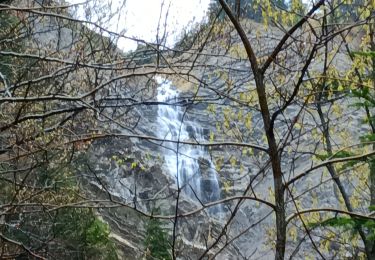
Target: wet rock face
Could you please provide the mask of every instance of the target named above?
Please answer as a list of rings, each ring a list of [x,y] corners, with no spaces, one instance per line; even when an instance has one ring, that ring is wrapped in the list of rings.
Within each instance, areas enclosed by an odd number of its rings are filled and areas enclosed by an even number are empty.
[[[124,149],[130,150],[129,147],[125,148],[123,147],[121,142],[111,142],[107,143],[95,143],[90,153],[89,162],[100,162],[100,164],[96,164],[96,177],[107,184],[107,188],[116,195],[120,197],[125,196],[121,199],[126,200],[139,196],[143,199],[149,199],[154,197],[163,187],[171,184],[171,177],[163,173],[163,169],[161,166],[162,161],[147,161],[142,153],[138,151],[138,147],[133,147],[131,153],[121,155],[120,151]],[[130,198],[125,195],[130,195]]]
[[[167,161],[165,157],[166,150],[164,142],[151,142],[144,140],[124,140],[117,139],[109,141],[102,141],[94,143],[89,158],[93,165],[98,165],[96,169],[97,176],[102,180],[100,184],[95,177],[89,180],[96,183],[94,197],[101,196],[107,199],[106,190],[101,187],[103,183],[116,199],[145,212],[152,213],[157,207],[161,210],[163,215],[174,215],[177,195],[177,189],[175,177],[168,167]],[[191,179],[198,184],[194,189],[199,192],[200,202],[191,198],[195,194],[189,193],[188,185],[183,186],[179,199],[179,212],[183,213],[191,211],[201,207],[200,203],[209,203],[229,196],[240,195],[248,180],[240,173],[236,167],[231,167],[229,161],[225,161],[219,173],[215,170],[215,162],[210,161],[210,156],[215,157],[225,156],[223,149],[215,149],[202,148],[202,152],[189,154],[182,145],[180,152],[195,158],[195,162],[188,160],[181,160],[181,183],[188,183]],[[178,224],[178,238],[177,249],[179,253],[179,259],[198,259],[205,250],[205,246],[208,240],[211,244],[214,238],[218,236],[225,221],[220,217],[229,212],[226,206],[233,206],[233,203],[228,203],[222,206],[212,207],[200,212],[189,218],[181,218]],[[105,220],[110,222],[113,232],[125,239],[133,246],[122,245],[126,255],[134,255],[136,259],[141,259],[143,250],[144,226],[148,219],[134,213],[132,208],[119,208],[115,210],[106,210],[101,212]],[[249,243],[255,239],[261,242],[254,244],[254,249],[261,244],[263,235],[260,231],[256,234],[252,231],[250,236],[246,236],[235,242],[236,247],[229,247],[222,252],[220,259],[236,259],[238,253],[234,248],[241,245],[240,250],[249,251]],[[236,235],[253,222],[247,218],[255,211],[262,213],[265,209],[255,209],[254,203],[245,208],[234,218],[230,234]],[[139,125],[153,135],[161,128],[154,116],[158,112],[150,111],[137,111],[142,115]],[[187,139],[198,138],[193,126],[197,124],[192,117],[187,122]],[[196,118],[206,122],[202,127],[202,133],[207,135],[214,130],[209,117]],[[242,177],[240,182],[232,181],[233,190],[222,192],[224,181]],[[173,227],[168,220],[166,227],[171,233]],[[239,158],[241,151],[233,149],[233,153]],[[189,173],[193,168],[195,167],[193,176]],[[138,233],[132,238],[131,233]],[[113,159],[114,154],[118,159]]]
[[[201,186],[203,198],[202,199],[204,203],[212,202],[216,201],[220,199],[220,193],[221,195],[220,189],[217,189],[216,180],[212,179],[203,179],[201,182]]]
[[[189,124],[186,128],[186,130],[188,133],[189,139],[196,139],[194,128],[190,125]]]
[[[198,162],[199,164],[199,172],[201,180],[201,184],[202,200],[206,203],[215,201],[220,199],[221,191],[220,186],[217,182],[216,173],[214,169],[212,167],[212,163],[208,160],[203,158],[199,158]]]
[[[174,215],[178,189],[176,183],[175,173],[169,168],[176,163],[169,164],[166,155],[169,151],[174,154],[175,146],[168,146],[166,142],[137,139],[115,139],[97,140],[86,154],[87,163],[95,166],[95,176],[87,174],[85,181],[91,184],[91,190],[93,198],[103,197],[108,200],[108,192],[114,198],[130,206],[130,208],[107,209],[100,212],[104,219],[110,223],[114,234],[126,239],[131,246],[122,244],[127,255],[131,252],[140,259],[143,248],[144,228],[147,218],[140,216],[134,216],[134,208],[150,214],[156,209],[160,209],[163,215]],[[200,207],[199,203],[193,196],[187,183],[192,182],[197,184],[193,188],[202,203],[206,203],[221,199],[220,187],[213,164],[208,157],[208,150],[205,148],[192,152],[191,147],[180,145],[180,152],[187,157],[180,162],[182,184],[179,199],[179,213],[188,212]],[[197,257],[204,251],[203,246],[206,238],[207,223],[213,221],[210,216],[220,212],[219,207],[208,211],[202,211],[187,221],[181,220],[179,224],[181,257],[189,252]],[[161,128],[161,123],[157,120],[158,110],[157,106],[147,109],[138,108],[132,112],[139,115],[140,119],[136,129],[144,134],[155,136]],[[185,140],[206,140],[210,131],[208,127],[203,128],[197,132],[197,124],[192,117],[186,117]],[[173,129],[173,124],[167,120],[168,129]],[[134,238],[128,235],[135,232],[138,234]],[[176,120],[181,120],[182,116],[177,114]],[[189,241],[186,237],[194,239]],[[168,112],[174,114],[173,110]],[[169,223],[167,228],[171,229]]]
[[[126,142],[122,140],[117,140],[110,143],[95,143],[92,153],[92,160],[94,164],[100,161],[100,175],[104,183],[111,187],[111,191],[124,201],[146,212],[151,212],[156,208],[160,208],[164,215],[173,215],[175,211],[176,199],[180,188],[179,201],[179,212],[184,213],[194,210],[207,203],[233,196],[241,196],[251,182],[254,190],[262,198],[268,199],[269,189],[273,187],[272,176],[269,171],[262,171],[261,166],[265,164],[265,160],[262,156],[263,152],[256,150],[244,155],[241,147],[220,147],[202,148],[201,152],[191,153],[188,146],[180,144],[179,151],[183,157],[194,158],[195,160],[181,160],[179,164],[181,185],[177,188],[175,175],[176,171],[171,170],[171,166],[176,165],[176,161],[171,160],[168,165],[167,153],[175,154],[177,146],[168,146],[166,142],[133,139]],[[269,243],[265,237],[265,232],[275,226],[268,207],[252,201],[247,201],[242,204],[240,209],[232,221],[228,235],[234,237],[254,224],[254,227],[233,242],[233,246],[228,246],[217,259],[234,259],[244,252],[250,256],[254,251],[259,257],[272,258],[272,249],[259,250]],[[225,217],[221,218],[219,214],[229,216],[236,202],[232,201],[225,204],[221,207],[207,209],[189,218],[182,218],[178,224],[179,239],[178,248],[180,259],[188,259],[183,256],[189,255],[193,259],[197,259],[204,252],[206,244],[213,241],[225,223]],[[180,114],[175,115],[175,119],[184,123],[186,127],[181,129],[185,132],[180,140],[197,141],[209,141],[210,132],[214,132],[219,141],[221,136],[216,133],[215,122],[223,122],[222,111],[218,111],[216,115],[210,115],[203,109],[196,109],[192,105],[187,111],[184,117]],[[158,106],[152,106],[145,109],[138,107],[136,112],[140,119],[136,130],[145,135],[158,136],[162,127],[158,117]],[[143,221],[139,216],[135,218],[125,211],[116,213],[116,217],[128,222],[125,231],[120,229],[119,234],[126,234],[126,232],[139,232],[139,236],[143,237],[142,229]],[[262,126],[260,114],[255,114],[252,119],[253,131],[249,131],[252,135],[248,142],[262,143]],[[336,200],[331,187],[323,188],[316,195],[326,208],[336,204]],[[309,158],[302,157],[294,161],[283,157],[283,170],[288,171],[293,162],[297,169],[304,169]],[[167,120],[166,127],[175,137],[179,130],[174,129],[175,124]],[[122,164],[109,160],[114,154],[125,157]],[[189,193],[189,181],[195,181],[194,191],[200,191],[195,194]],[[172,110],[165,111],[165,119],[173,115],[175,109],[181,109],[174,106]],[[142,248],[142,238],[132,241],[138,248]],[[287,115],[294,115],[298,109],[292,107],[287,111]],[[278,131],[282,132],[282,122],[276,121]],[[171,137],[160,135],[160,139],[170,139]],[[200,201],[192,199],[193,196],[199,196]],[[264,217],[262,224],[255,224]],[[231,140],[229,134],[225,140]],[[311,178],[311,182],[318,181]],[[308,145],[308,140],[303,142]],[[231,125],[238,123],[233,121]],[[309,203],[305,202],[307,208]],[[108,216],[113,218],[113,214]]]

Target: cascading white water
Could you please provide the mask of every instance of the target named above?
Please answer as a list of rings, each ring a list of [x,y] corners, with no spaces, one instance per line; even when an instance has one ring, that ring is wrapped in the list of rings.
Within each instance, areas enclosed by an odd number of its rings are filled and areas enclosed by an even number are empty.
[[[220,188],[216,171],[207,151],[201,146],[196,146],[179,144],[177,154],[177,143],[168,142],[164,142],[164,157],[166,166],[170,173],[176,178],[176,182],[185,194],[194,200],[198,200],[204,203],[216,201],[220,198]],[[158,137],[168,140],[193,141],[201,142],[205,140],[203,133],[203,128],[197,124],[186,120],[184,116],[185,107],[167,104],[158,106],[158,116],[157,120],[159,128],[157,133]],[[178,92],[173,88],[170,82],[165,81],[160,84],[157,97],[158,101],[172,103],[178,99]],[[214,207],[213,210],[220,210],[220,207]]]

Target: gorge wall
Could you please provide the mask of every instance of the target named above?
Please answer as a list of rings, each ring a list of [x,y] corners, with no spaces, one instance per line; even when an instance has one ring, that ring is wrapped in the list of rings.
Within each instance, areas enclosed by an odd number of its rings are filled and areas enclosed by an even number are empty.
[[[61,99],[55,102],[58,109],[81,109],[89,112],[82,114],[73,114],[74,121],[68,130],[73,133],[71,162],[75,178],[79,179],[80,194],[95,210],[95,214],[111,226],[110,236],[118,246],[117,253],[121,259],[140,259],[148,253],[144,244],[147,224],[153,216],[159,218],[170,239],[174,244],[177,259],[270,259],[274,257],[275,238],[274,185],[265,132],[253,74],[239,36],[226,23],[219,23],[210,30],[203,28],[197,35],[196,44],[184,51],[167,49],[149,56],[134,52],[124,53],[114,45],[111,38],[105,37],[79,23],[62,23],[59,17],[49,17],[46,9],[44,14],[33,21],[29,47],[43,60],[63,65],[49,68],[51,75],[58,75],[50,85],[65,87],[61,95],[50,94]],[[320,207],[345,209],[340,192],[325,168],[313,169],[327,157],[322,116],[330,125],[331,141],[336,152],[358,145],[360,137],[370,129],[362,123],[366,111],[354,105],[357,101],[350,91],[335,89],[324,94],[320,101],[314,81],[325,71],[323,48],[316,50],[315,57],[308,67],[309,74],[301,75],[308,55],[316,47],[314,35],[304,27],[296,32],[295,38],[289,40],[270,70],[264,75],[271,114],[282,111],[274,121],[274,134],[279,148],[284,184],[293,181],[286,189],[286,212],[289,217],[286,256],[301,259],[316,254],[312,245],[319,244],[330,257],[345,251],[345,258],[355,257],[355,249],[328,239],[320,228],[306,230],[304,219],[309,224],[322,220],[331,213],[311,213],[308,218],[297,218],[300,210]],[[284,35],[283,30],[244,20],[242,23],[257,55],[262,59],[267,58]],[[329,63],[335,68],[332,74],[339,78],[351,68],[352,63],[341,44],[333,40],[326,50],[334,53]],[[364,180],[352,168],[343,169],[341,180],[351,197],[365,197],[366,191],[358,191],[357,184]],[[302,88],[294,94],[293,88],[300,79],[305,83]],[[367,212],[367,206],[357,203],[354,208],[360,212]],[[155,46],[151,44],[138,49],[147,49],[155,52]],[[51,53],[60,55],[49,60],[43,56]],[[357,171],[367,172],[366,165]],[[294,177],[302,175],[301,179],[294,182]],[[35,81],[45,80],[42,76]],[[60,75],[61,70],[68,73]]]

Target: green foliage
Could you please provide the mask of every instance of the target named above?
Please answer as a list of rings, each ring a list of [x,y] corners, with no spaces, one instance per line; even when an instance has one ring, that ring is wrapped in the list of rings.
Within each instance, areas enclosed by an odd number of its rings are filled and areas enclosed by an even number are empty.
[[[16,51],[20,49],[20,47],[17,43],[17,41],[12,40],[10,41],[5,39],[12,39],[16,35],[17,27],[19,21],[17,17],[9,13],[4,11],[0,11],[0,49],[3,51]],[[0,56],[0,72],[8,79],[14,76],[12,69],[12,64],[16,58],[12,58],[9,56]]]
[[[349,96],[356,98],[360,101],[351,106],[362,108],[367,112],[366,119],[362,122],[371,124],[375,123],[375,117],[371,115],[371,111],[375,106],[375,102],[373,89],[371,89],[369,82],[375,79],[375,75],[373,71],[361,70],[356,65],[356,76],[360,84],[358,88],[349,76],[343,83],[340,79],[335,79],[331,82],[334,90],[343,90],[342,84],[348,84],[347,88],[350,89]],[[370,219],[361,218],[353,216],[340,217],[336,215],[337,216],[315,223],[310,223],[310,227],[331,227],[339,229],[345,232],[349,232],[353,238],[360,232],[364,232],[366,241],[375,241],[375,221]],[[368,163],[370,170],[369,177],[370,181],[369,185],[371,185],[375,172],[375,161],[373,156],[365,159],[346,161],[339,170],[339,172],[348,169],[352,169],[353,166],[364,161]],[[374,62],[375,52],[352,52],[355,58],[353,63],[355,64],[359,63],[365,67],[371,67],[371,62]],[[341,158],[347,158],[355,155],[355,153],[344,151],[340,151],[332,155],[327,153],[316,155],[316,157],[322,160]],[[370,145],[367,143],[375,141],[375,134],[372,132],[362,135],[360,138],[363,143],[363,146]],[[351,199],[354,206],[355,200],[355,196],[352,194]],[[375,206],[370,206],[369,209],[374,210]],[[370,193],[374,192],[371,186],[370,188]],[[360,176],[364,172],[358,172]]]
[[[49,247],[49,251],[51,255],[70,259],[117,259],[115,244],[111,241],[109,236],[110,232],[109,226],[95,216],[93,210],[84,208],[80,209],[70,208],[64,208],[50,214],[49,217],[40,213],[27,215],[15,225],[10,225],[4,233],[7,236],[22,243],[32,249],[44,248],[46,242],[50,242],[52,238],[54,242]]]
[[[304,5],[302,1],[298,0],[289,1],[281,0],[266,1],[252,0],[240,0],[240,17],[248,19],[253,20],[259,23],[268,19],[269,19],[271,9],[278,13],[292,11],[297,14],[304,14]],[[216,16],[221,9],[221,4],[215,0],[210,2],[208,10],[208,14],[211,20]],[[232,9],[233,13],[236,13],[236,6],[237,0],[227,0],[228,5]],[[223,21],[225,17],[225,12],[221,12],[219,18],[220,21]],[[294,22],[302,18],[302,15],[296,15],[293,21]],[[280,16],[277,17],[280,18]]]
[[[347,151],[338,151],[338,152],[330,156],[328,153],[320,154],[314,156],[323,161],[331,159],[348,158],[356,155],[355,153]],[[361,162],[361,160],[351,160],[346,162],[340,167],[339,171],[341,171],[352,167]]]
[[[321,226],[325,227],[329,226],[334,227],[340,227],[346,230],[349,230],[358,229],[359,226],[364,225],[364,224],[366,221],[362,219],[358,219],[346,217],[333,217],[335,218],[330,218],[319,223],[315,226]]]
[[[367,110],[375,108],[375,100],[373,90],[371,90],[369,86],[362,86],[359,88],[351,90],[351,95],[361,100],[353,105],[360,108],[363,108]],[[356,56],[367,58],[371,60],[370,63],[375,61],[375,51],[356,51],[358,52],[351,52]],[[364,143],[369,142],[375,142],[375,133],[371,132],[363,135],[359,139]],[[369,81],[375,80],[375,71],[371,69],[369,75],[361,75],[362,80],[371,80]],[[375,124],[375,117],[369,113],[363,123]],[[374,158],[368,158],[368,162],[370,166],[370,171],[372,174],[375,173],[374,162]],[[365,59],[366,66],[370,66]]]
[[[245,17],[254,20],[261,23],[262,17],[260,8],[254,8],[254,5],[256,1],[253,0],[249,1],[241,0],[241,17]],[[211,1],[211,2],[208,9],[209,16],[211,19],[216,16],[217,12],[221,10],[220,2],[216,1]],[[228,5],[230,6],[233,11],[236,10],[235,6],[237,1],[235,0],[229,0],[231,1],[227,1]],[[225,14],[224,12],[221,12],[219,19],[220,21],[224,20]]]
[[[96,217],[91,209],[62,209],[57,215],[53,228],[53,232],[59,237],[69,242],[70,246],[78,251],[82,257],[94,257],[97,259],[117,259],[113,242],[109,239],[110,230],[108,225]]]
[[[346,22],[355,21],[359,19],[361,12],[361,8],[365,5],[365,1],[363,0],[352,0],[348,1],[341,1],[340,4],[335,12],[336,13],[335,18],[339,20],[339,21]]]
[[[88,228],[85,233],[86,234],[87,242],[90,246],[90,244],[94,245],[100,243],[100,244],[109,242],[108,236],[110,232],[109,230],[109,226],[103,222],[98,219],[95,219],[95,220],[91,222]]]
[[[351,52],[355,55],[366,57],[368,57],[375,58],[375,51],[365,51],[367,52],[362,51],[359,51],[355,52]]]
[[[171,254],[171,247],[169,241],[167,232],[162,228],[162,224],[159,219],[151,218],[147,224],[146,229],[146,235],[144,243],[146,250],[146,259],[156,259],[167,260],[172,259]]]
[[[8,216],[6,220],[6,228],[0,231],[8,237],[23,244],[36,252],[44,252],[47,247],[50,255],[62,259],[117,259],[116,248],[114,243],[110,239],[110,231],[109,226],[97,217],[94,210],[89,208],[77,208],[64,207],[50,212],[38,211],[27,213],[22,215],[16,214]],[[28,203],[43,203],[59,205],[64,205],[76,202],[82,198],[78,196],[79,190],[77,181],[74,175],[74,167],[70,165],[59,164],[57,159],[52,156],[47,159],[56,162],[55,166],[43,164],[32,173],[34,185],[38,187],[44,187],[44,192],[30,196]],[[1,199],[6,201],[15,196],[17,192],[11,184],[1,182],[0,195],[1,193]]]
[[[332,155],[327,154],[329,153],[319,154],[315,155],[317,158],[323,161],[329,159],[345,158],[347,157],[354,156],[355,154],[351,152],[345,151],[338,151],[338,152]]]
[[[137,49],[133,52],[128,53],[128,57],[130,58],[138,65],[150,64],[151,63],[156,62],[157,54],[157,50],[159,50],[155,47],[153,48],[152,46],[139,43],[137,46]]]
[[[359,230],[367,230],[367,240],[374,241],[375,241],[375,221],[366,219],[351,217],[332,217],[334,218],[330,218],[318,223],[310,223],[311,228],[322,227],[331,227],[340,228],[344,231],[350,232],[353,237]],[[375,206],[372,206],[373,209]]]

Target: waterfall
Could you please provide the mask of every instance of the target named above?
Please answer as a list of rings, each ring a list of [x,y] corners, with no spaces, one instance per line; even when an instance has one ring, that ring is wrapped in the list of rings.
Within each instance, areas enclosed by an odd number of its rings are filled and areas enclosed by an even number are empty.
[[[196,201],[198,200],[204,203],[216,201],[220,199],[220,188],[217,173],[208,153],[205,147],[182,144],[178,144],[178,155],[177,152],[177,143],[167,142],[163,142],[164,149],[163,149],[165,164],[170,174],[176,179],[176,183],[181,188],[183,193],[191,199]],[[167,104],[158,106],[158,119],[157,117],[158,129],[157,136],[162,139],[180,141],[204,142],[205,140],[203,128],[198,124],[186,118],[185,113],[186,107],[173,105],[173,102],[178,100],[178,91],[174,89],[170,82],[166,81],[161,82],[159,81],[160,85],[158,90],[157,101],[171,103],[172,105]],[[219,206],[211,208],[210,212],[221,210]]]

